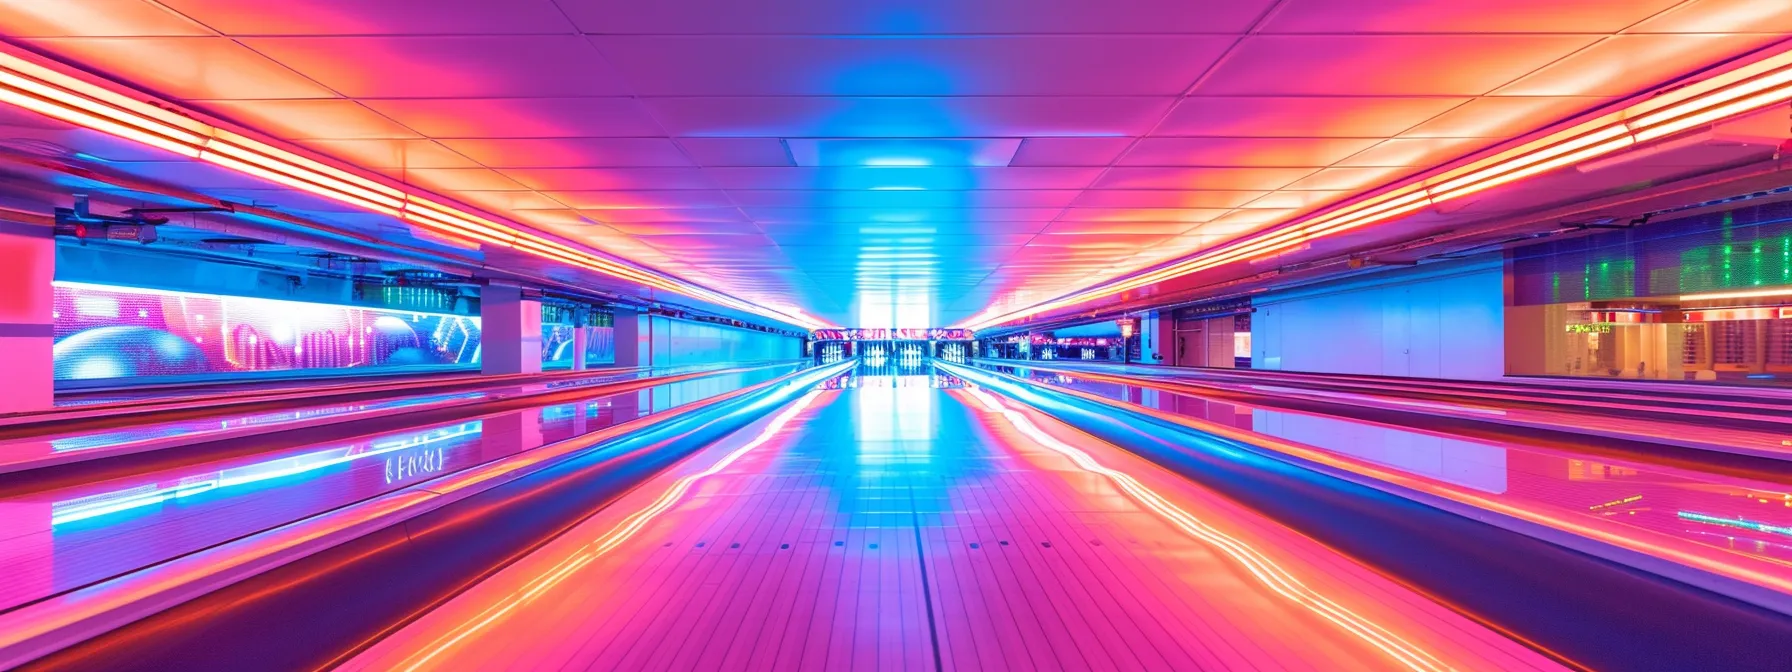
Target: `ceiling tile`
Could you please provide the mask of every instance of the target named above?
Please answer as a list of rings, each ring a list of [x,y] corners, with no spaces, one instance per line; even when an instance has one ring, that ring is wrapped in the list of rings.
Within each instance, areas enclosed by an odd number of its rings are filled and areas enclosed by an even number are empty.
[[[588,234],[587,227],[597,226],[575,211],[568,209],[534,209],[532,210],[521,210],[505,213],[509,217],[527,225],[548,228],[557,231],[570,231]]]
[[[544,36],[296,37],[243,38],[241,42],[346,96],[368,98],[458,98],[589,96],[617,96],[629,94],[619,79],[583,38],[575,35]]]
[[[1284,137],[1385,137],[1397,134],[1470,100],[1462,97],[1360,97],[1338,96],[1301,97],[1216,97],[1194,96],[1183,100],[1153,136]]]
[[[1010,163],[1014,166],[1103,166],[1111,164],[1124,151],[1133,144],[1134,138],[1126,137],[1053,137],[1049,138],[1029,138],[1024,140]]]
[[[742,138],[718,137],[714,138],[681,138],[676,141],[698,165],[708,167],[748,167],[752,166],[785,167],[794,166],[789,149],[778,138]]]
[[[714,207],[710,208],[672,208],[587,210],[583,212],[589,216],[623,229],[625,224],[644,224],[665,225],[699,223],[705,224],[732,223],[756,230],[756,226],[736,207]],[[595,201],[603,205],[604,201]]]
[[[1178,166],[1321,167],[1361,151],[1377,142],[1374,138],[1154,138],[1144,138],[1120,161],[1120,165],[1135,166]]]
[[[1646,34],[1613,36],[1499,89],[1496,95],[1542,96],[1625,96],[1671,85],[1673,79],[1781,39],[1777,35],[1669,34]]]
[[[600,35],[591,38],[642,96],[784,96],[1091,95],[1172,95],[1181,92],[1232,43],[1230,35],[1146,35],[1118,36],[1056,35],[887,38],[783,36],[654,36]]]
[[[765,190],[735,190],[728,192],[733,200],[742,207],[762,207],[783,208],[826,207],[949,208],[1019,207],[1024,208],[1059,208],[1067,206],[1079,192],[1075,190],[1015,190],[936,191],[929,190],[845,191]]]
[[[1200,95],[1275,96],[1328,95],[1351,96],[1480,96],[1592,43],[1595,37],[1576,35],[1267,35],[1248,38],[1194,93]]]
[[[413,139],[419,137],[415,132],[354,101],[343,99],[311,99],[307,100],[248,100],[240,101],[218,100],[201,103],[204,109],[222,118],[264,133],[291,140],[313,140]]]
[[[1013,97],[850,97],[791,96],[787,97],[694,97],[648,98],[642,101],[674,136],[737,137],[1010,137],[1142,135],[1169,109],[1174,98],[1114,96],[1094,97],[1041,96]]]
[[[1125,189],[1092,189],[1081,193],[1074,203],[1077,207],[1098,208],[1230,208],[1237,207],[1261,197],[1268,192],[1262,191],[1187,191],[1164,189],[1129,190]]]
[[[824,222],[902,225],[916,223],[1045,222],[1059,214],[1058,208],[781,208],[744,207],[746,214],[755,221],[766,224]]]
[[[10,0],[0,3],[0,33],[15,38],[48,37],[204,36],[215,35],[203,26],[144,0]]]
[[[1434,167],[1466,156],[1487,145],[1488,140],[1480,138],[1393,138],[1385,141],[1340,161],[1335,165],[1346,167],[1384,167],[1391,166]]]
[[[565,205],[540,192],[528,191],[484,191],[462,190],[454,193],[456,199],[478,207],[487,208],[500,213],[523,210],[551,210],[564,209]]]
[[[1404,133],[1407,137],[1444,137],[1507,138],[1550,125],[1596,107],[1607,100],[1600,98],[1509,97],[1489,97],[1474,100],[1443,114]]]
[[[444,139],[440,143],[488,167],[499,168],[659,167],[693,165],[671,140],[662,138],[558,138],[554,139]]]
[[[1641,23],[1625,32],[1638,33],[1767,33],[1792,34],[1792,4],[1757,0],[1691,0]]]
[[[1058,221],[1052,223],[1046,228],[1046,232],[1061,235],[1095,235],[1108,233],[1123,234],[1143,234],[1162,235],[1177,234],[1194,228],[1198,223],[1186,222],[1137,222],[1115,221]]]
[[[389,0],[281,0],[277,2],[246,2],[242,0],[157,0],[162,4],[227,35],[413,35],[569,33],[574,29],[550,0]]]
[[[505,169],[504,173],[532,189],[548,191],[709,189],[715,187],[698,168],[655,167],[626,169],[610,168],[529,168]]]
[[[597,97],[592,98],[431,99],[413,100],[364,99],[365,105],[427,136],[443,138],[553,138],[576,137],[647,137],[664,135],[638,102],[630,98]]]
[[[561,3],[581,29],[592,33],[701,34],[818,34],[893,35],[923,33],[969,34],[1038,33],[1226,33],[1246,30],[1269,6],[1272,0],[985,0],[971,4],[950,0],[868,1],[842,4],[833,0],[796,0],[779,3],[777,11],[768,11],[763,5],[725,0],[661,0],[647,4],[622,0],[580,0]]]
[[[376,169],[429,168],[479,168],[475,162],[430,140],[402,139],[349,139],[345,140],[317,140],[299,141],[300,145],[358,166]]]
[[[1295,210],[1317,207],[1340,201],[1355,193],[1351,191],[1322,191],[1318,190],[1302,191],[1274,191],[1241,207],[1252,209],[1272,209]]]
[[[120,37],[116,38],[49,38],[25,40],[30,46],[82,63],[120,79],[167,97],[191,100],[329,98],[337,95],[318,83],[226,38],[218,37]]]
[[[1289,0],[1261,30],[1268,33],[1614,33],[1677,4],[1680,0],[1495,0],[1377,0],[1371,4],[1354,0]]]
[[[1243,191],[1264,191],[1276,189],[1314,172],[1311,168],[1212,168],[1116,167],[1107,171],[1093,187],[1097,189],[1153,189]]]
[[[732,202],[723,191],[705,189],[673,189],[665,190],[549,191],[547,195],[568,207],[585,210],[634,209],[714,209],[723,214],[723,221],[731,221],[741,218]],[[666,217],[666,221],[683,221],[667,213],[659,215],[643,214],[642,218],[655,216]],[[640,217],[633,221],[643,221]]]
[[[1197,208],[1168,209],[1146,208],[1129,208],[1121,209],[1099,208],[1079,208],[1066,209],[1058,221],[1144,222],[1203,222],[1210,221],[1227,213],[1228,209],[1211,208],[1207,209]]]
[[[706,168],[701,171],[721,189],[867,190],[891,186],[918,186],[928,189],[951,190],[982,189],[1081,189],[1102,172],[1098,167],[1061,167],[955,168],[951,169],[883,167],[781,168],[750,167],[746,168]]]
[[[1389,184],[1401,177],[1416,172],[1414,168],[1404,167],[1331,167],[1319,171],[1309,176],[1289,184],[1284,188],[1293,190],[1340,191],[1365,190]]]
[[[525,190],[524,186],[496,171],[483,168],[430,168],[426,169],[407,169],[404,174],[406,182],[428,189],[448,192],[465,191],[518,191]]]

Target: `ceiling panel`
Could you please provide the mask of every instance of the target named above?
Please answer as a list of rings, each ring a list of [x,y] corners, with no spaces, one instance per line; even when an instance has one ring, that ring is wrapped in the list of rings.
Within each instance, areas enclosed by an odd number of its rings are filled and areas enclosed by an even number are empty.
[[[105,64],[105,71],[158,94],[179,99],[264,99],[337,97],[335,92],[271,59],[229,39],[218,37],[146,37],[48,38],[24,40],[27,45],[74,62]]]
[[[1683,0],[1506,0],[1378,0],[1372,9],[1357,0],[1289,0],[1282,9],[1262,30],[1270,33],[1614,33],[1678,4]]]
[[[991,304],[1023,305],[1247,235],[1785,39],[1792,31],[1792,5],[1743,0],[873,0],[845,3],[828,0],[168,0],[0,0],[0,32],[10,40],[273,137],[644,264],[679,272],[756,303],[794,305],[833,323],[883,327],[894,293],[929,305],[928,324],[949,325]],[[128,165],[140,174],[270,203],[280,196],[263,183],[208,166],[160,162]],[[161,158],[114,144],[90,143],[110,159]],[[805,164],[791,148],[830,148],[826,167]],[[970,160],[905,148],[956,148]],[[291,209],[329,207],[295,195]]]
[[[478,166],[474,161],[443,146],[438,141],[418,139],[344,139],[340,140],[304,140],[297,143],[307,148],[362,166],[378,170],[416,168],[474,168]]]
[[[1681,35],[1639,34],[1612,36],[1498,89],[1498,95],[1541,96],[1619,96],[1632,94],[1663,84],[1659,74],[1648,65],[1665,61],[1716,63],[1744,49],[1765,45],[1777,40],[1779,36],[1754,34],[1709,34]]]
[[[1122,158],[1118,165],[1139,166],[1176,166],[1323,167],[1377,144],[1378,138],[1263,138],[1241,137],[1144,138]]]
[[[550,98],[461,98],[410,100],[398,99],[365,99],[361,101],[368,107],[426,136],[442,138],[569,138],[592,137],[654,137],[664,135],[638,99],[614,97]]]
[[[1106,208],[1233,208],[1263,197],[1268,191],[1186,191],[1166,189],[1152,190],[1108,189],[1091,189],[1081,193],[1074,203],[1079,207]]]
[[[4,3],[7,14],[6,34],[15,37],[104,37],[213,36],[212,32],[198,23],[146,0],[8,0]]]
[[[1757,0],[1695,0],[1682,4],[1638,24],[1628,32],[1639,33],[1745,33],[1786,35],[1792,32],[1792,3],[1764,2]]]
[[[689,166],[695,165],[673,141],[663,138],[567,138],[545,139],[447,139],[441,141],[443,145],[486,166],[496,168],[654,167]]]
[[[843,96],[719,97],[685,96],[642,100],[669,133],[678,136],[732,137],[997,137],[1124,136],[1145,134],[1174,103],[1173,96],[1037,96],[1015,97],[987,96],[913,96],[891,97]]]
[[[202,103],[204,109],[222,118],[284,138],[298,140],[328,139],[334,140],[389,139],[413,139],[421,137],[418,133],[354,100],[336,98],[332,99],[265,100],[215,100]]]
[[[1142,96],[1178,94],[1225,51],[1233,38],[1213,35],[1168,36],[1162,35],[1107,36],[1075,35],[982,36],[893,38],[774,36],[599,35],[590,38],[642,96],[799,96],[1126,95]]]
[[[1270,168],[1204,167],[1182,168],[1148,167],[1117,167],[1106,172],[1092,187],[1100,189],[1240,190],[1270,190],[1279,188],[1314,172],[1314,168]]]
[[[1305,97],[1193,96],[1183,100],[1154,134],[1160,136],[1274,137],[1316,138],[1377,138],[1395,135],[1469,101],[1467,97],[1375,97],[1321,96]]]
[[[500,3],[471,0],[283,0],[279,2],[246,3],[241,0],[155,0],[162,5],[193,18],[226,35],[331,35],[567,34],[574,29],[551,0],[506,0]]]
[[[1229,59],[1193,92],[1200,95],[1279,96],[1358,96],[1375,95],[1398,96],[1430,95],[1455,97],[1482,95],[1593,43],[1597,38],[1583,35],[1264,35],[1245,40]]]
[[[282,37],[240,38],[241,43],[346,96],[372,98],[482,98],[628,95],[621,80],[584,38],[576,35],[392,37]]]
[[[891,35],[937,33],[978,34],[1029,33],[1227,33],[1244,31],[1272,4],[1272,0],[992,0],[970,3],[953,0],[875,0],[853,3],[852,11],[841,11],[837,0],[793,0],[779,3],[773,12],[761,4],[722,0],[662,0],[646,4],[621,0],[560,0],[568,15],[585,31],[603,33],[718,34],[826,34]]]

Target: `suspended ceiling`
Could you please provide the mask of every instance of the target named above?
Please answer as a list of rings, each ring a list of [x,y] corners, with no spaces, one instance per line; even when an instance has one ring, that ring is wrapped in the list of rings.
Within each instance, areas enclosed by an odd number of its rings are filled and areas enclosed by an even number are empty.
[[[988,309],[1019,308],[1237,238],[1785,39],[1792,31],[1792,2],[1734,0],[1031,0],[842,2],[826,0],[0,0],[0,30],[10,41],[313,151],[762,305],[789,306],[836,325],[921,327],[951,325]]]

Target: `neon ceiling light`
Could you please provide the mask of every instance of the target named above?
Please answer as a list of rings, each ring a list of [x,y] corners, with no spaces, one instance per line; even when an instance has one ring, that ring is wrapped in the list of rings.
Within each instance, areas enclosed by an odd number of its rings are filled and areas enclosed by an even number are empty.
[[[1058,298],[1005,312],[992,308],[955,326],[981,329],[1106,297],[1238,261],[1264,258],[1298,249],[1315,239],[1390,220],[1400,216],[1554,170],[1607,156],[1628,148],[1792,100],[1792,50],[1651,98],[1618,111],[1443,173],[1308,218],[1256,237],[1237,241],[1159,269],[1078,291]]]
[[[522,251],[531,255],[810,329],[831,326],[818,321],[749,303],[664,274],[632,267],[488,218],[405,191],[111,91],[6,53],[0,53],[0,101],[75,125],[147,145],[396,218],[435,234],[476,246],[480,243]]]

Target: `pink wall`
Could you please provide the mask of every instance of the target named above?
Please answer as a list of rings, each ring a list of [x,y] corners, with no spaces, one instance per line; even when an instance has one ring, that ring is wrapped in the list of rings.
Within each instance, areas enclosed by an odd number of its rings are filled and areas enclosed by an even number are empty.
[[[51,408],[53,401],[53,329],[52,324],[55,245],[49,228],[0,221],[0,286],[0,373],[4,373],[5,384],[0,386],[0,414]]]

